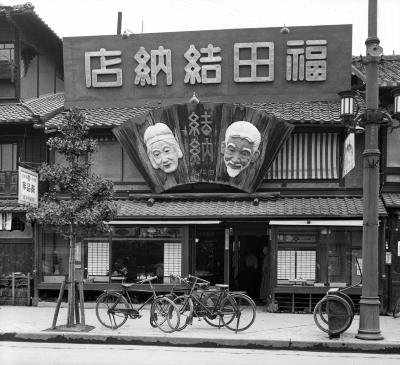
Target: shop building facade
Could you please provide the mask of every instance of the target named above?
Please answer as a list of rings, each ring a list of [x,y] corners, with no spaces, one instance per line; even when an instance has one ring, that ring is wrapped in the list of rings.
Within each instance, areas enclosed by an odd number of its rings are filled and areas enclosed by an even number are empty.
[[[26,207],[18,203],[18,166],[36,169],[39,164],[47,159],[46,136],[43,132],[44,122],[63,109],[64,102],[63,87],[62,40],[35,14],[31,3],[18,6],[0,6],[0,174],[0,211],[1,217],[0,240],[0,268],[1,284],[7,285],[12,273],[35,275],[34,239],[34,229],[25,219]]]
[[[64,39],[65,108],[78,107],[84,112],[91,127],[91,135],[98,140],[98,151],[93,155],[94,171],[114,181],[119,216],[110,223],[111,233],[83,238],[77,245],[76,270],[83,277],[85,292],[95,294],[107,287],[117,287],[121,281],[133,281],[149,275],[157,275],[160,288],[170,290],[169,274],[195,274],[216,283],[229,283],[231,288],[245,290],[255,299],[269,304],[271,310],[294,311],[309,311],[330,285],[348,285],[357,283],[361,277],[355,259],[361,257],[362,214],[362,168],[363,134],[350,138],[339,117],[340,103],[337,93],[358,84],[362,77],[351,69],[351,26],[330,26],[326,27],[293,27],[289,35],[281,34],[279,28],[155,34],[123,39],[119,36]],[[274,122],[273,132],[288,124],[288,131],[268,141],[268,131],[263,123],[260,157],[245,182],[226,177],[221,144],[228,125],[247,118],[250,113]],[[34,227],[35,301],[44,293],[57,292],[68,269],[68,242],[41,227]],[[162,174],[153,167],[146,150],[144,129],[127,127],[154,125],[158,122],[167,124],[181,148],[185,169],[179,171],[179,179],[162,179]],[[393,224],[392,213],[396,206],[384,205],[388,198],[379,201],[380,295],[387,309],[391,288],[389,271],[396,266],[387,264],[387,240]],[[46,119],[46,130],[51,131],[61,124],[64,117],[61,113]],[[221,115],[216,111],[221,103],[234,113]],[[198,147],[189,132],[195,129],[199,122]],[[350,292],[357,300],[362,290],[359,285]],[[123,138],[116,130],[128,130],[131,138]],[[192,164],[199,157],[202,169],[194,169]],[[353,155],[343,149],[349,142],[353,148]],[[47,159],[59,162],[59,157],[48,153]],[[212,133],[207,133],[210,119],[214,123]],[[193,111],[199,120],[188,119]],[[389,194],[397,193],[395,182]],[[261,126],[256,117],[251,124]]]

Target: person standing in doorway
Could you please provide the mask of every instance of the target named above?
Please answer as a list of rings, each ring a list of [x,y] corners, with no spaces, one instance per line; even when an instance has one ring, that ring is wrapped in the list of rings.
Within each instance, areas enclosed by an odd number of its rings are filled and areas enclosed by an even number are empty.
[[[245,281],[245,286],[247,290],[248,295],[254,299],[257,297],[258,283],[259,274],[258,271],[259,267],[258,260],[255,254],[249,249],[245,257]]]
[[[264,246],[262,251],[263,253],[263,259],[261,269],[261,282],[259,296],[260,300],[264,303],[266,303],[268,299],[269,289],[269,251],[267,246]]]

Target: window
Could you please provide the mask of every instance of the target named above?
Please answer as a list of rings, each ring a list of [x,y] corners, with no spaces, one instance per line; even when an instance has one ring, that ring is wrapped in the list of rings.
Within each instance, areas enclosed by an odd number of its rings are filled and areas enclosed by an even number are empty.
[[[108,275],[109,265],[109,242],[88,242],[88,255],[87,259],[88,261],[87,265],[88,269],[88,275],[97,276],[104,276]]]
[[[10,194],[12,195],[17,194],[18,181],[17,162],[17,143],[0,143],[0,194]]]
[[[14,75],[14,44],[12,43],[0,43],[0,79],[11,80],[13,83]]]
[[[93,163],[92,170],[93,172],[111,180],[121,182],[128,182],[143,181],[143,178],[127,154],[122,149],[119,143],[115,141],[109,142],[98,142],[97,151],[92,155]]]
[[[294,279],[315,280],[316,276],[315,274],[316,266],[316,251],[306,250],[278,250],[277,263],[278,274],[277,276],[278,280],[290,280]]]
[[[293,133],[288,139],[274,160],[267,174],[267,178],[271,180],[278,180],[283,179],[287,180],[306,179],[339,179],[338,167],[339,151],[338,144],[339,142],[338,133]]]
[[[13,171],[17,170],[17,143],[0,143],[0,170],[3,171]]]
[[[387,137],[387,146],[386,167],[392,167],[399,168],[400,166],[400,160],[399,147],[398,147],[400,143],[400,130],[396,129],[390,131],[390,128],[388,128]]]
[[[151,226],[147,227],[120,227],[116,228],[113,234],[113,239],[111,253],[111,273],[112,279],[115,277],[124,277],[127,281],[132,282],[143,279],[149,276],[158,276],[158,283],[169,282],[169,275],[172,273],[179,275],[181,274],[182,258],[182,229],[172,227]]]

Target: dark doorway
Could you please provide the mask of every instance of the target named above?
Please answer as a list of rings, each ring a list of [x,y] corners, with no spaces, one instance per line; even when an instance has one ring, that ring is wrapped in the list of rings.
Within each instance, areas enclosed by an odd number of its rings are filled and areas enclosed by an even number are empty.
[[[264,235],[236,235],[232,243],[231,258],[232,265],[230,279],[230,285],[233,289],[246,291],[249,296],[257,302],[265,301],[267,297],[269,289],[269,281],[270,269],[269,264],[270,260],[269,253],[269,243],[268,236]]]
[[[195,256],[194,271],[194,275],[198,276],[206,280],[210,281],[212,285],[224,282],[224,231],[221,227],[205,226],[197,226],[194,233]]]

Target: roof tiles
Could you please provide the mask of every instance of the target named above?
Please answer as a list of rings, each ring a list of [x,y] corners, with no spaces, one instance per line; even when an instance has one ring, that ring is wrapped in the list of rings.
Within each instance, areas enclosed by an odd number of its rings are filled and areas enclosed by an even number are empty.
[[[383,193],[382,196],[384,203],[387,208],[400,208],[400,193]]]
[[[378,81],[380,87],[395,87],[400,85],[400,55],[393,55],[391,56],[382,56],[380,61],[378,64]],[[353,73],[357,76],[363,81],[366,82],[366,72],[365,57],[353,57],[352,66],[353,64]]]
[[[38,116],[45,120],[64,109],[64,93],[58,93],[56,94],[51,94],[43,95],[37,98],[31,98],[19,103],[10,103],[0,104],[0,123],[32,122],[37,119]]]
[[[252,218],[256,217],[271,218],[275,218],[279,217],[284,218],[308,217],[341,218],[361,218],[363,214],[363,207],[362,198],[356,197],[288,197],[273,199],[259,199],[259,205],[253,205],[253,199],[237,199],[233,200],[223,199],[179,199],[173,200],[163,199],[161,195],[160,198],[156,198],[154,205],[148,206],[146,200],[130,200],[118,201],[118,214],[119,218],[145,218],[149,219],[154,218],[177,218],[181,219],[188,218],[208,218],[212,217],[227,218]],[[379,214],[383,216],[387,214],[382,202],[383,201],[379,201]]]

